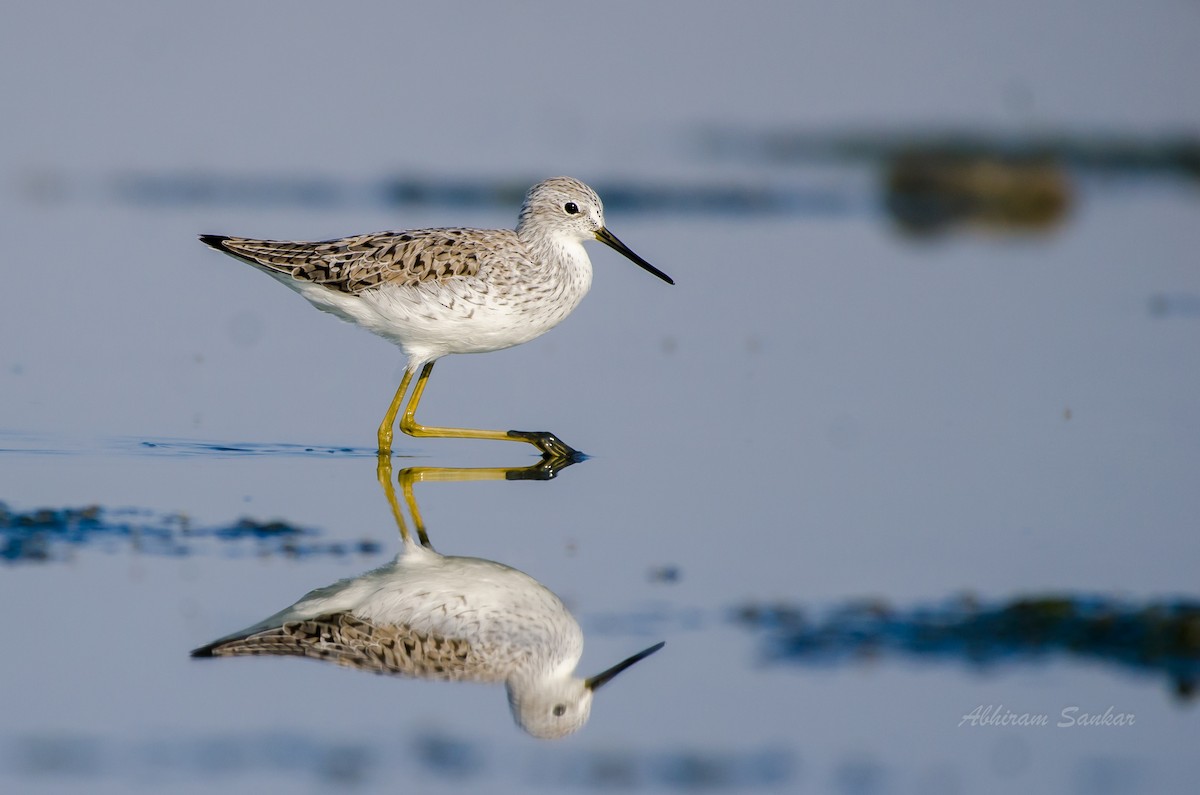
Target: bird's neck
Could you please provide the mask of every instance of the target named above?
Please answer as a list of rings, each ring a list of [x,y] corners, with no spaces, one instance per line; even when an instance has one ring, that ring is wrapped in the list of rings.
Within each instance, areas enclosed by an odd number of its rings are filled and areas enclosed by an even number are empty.
[[[584,246],[579,241],[539,237],[523,240],[544,281],[557,284],[581,297],[589,290],[592,280],[592,266]]]

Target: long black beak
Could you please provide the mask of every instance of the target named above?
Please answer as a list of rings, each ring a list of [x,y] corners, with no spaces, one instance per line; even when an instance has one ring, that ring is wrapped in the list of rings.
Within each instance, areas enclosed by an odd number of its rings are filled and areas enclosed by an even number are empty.
[[[595,691],[622,672],[636,663],[663,648],[666,642],[660,642],[632,656],[597,675],[585,680],[584,684],[588,689]]]
[[[617,251],[644,269],[670,284],[674,284],[673,279],[663,272],[659,270],[639,256],[619,240],[613,233],[602,227],[595,234],[596,239]]]

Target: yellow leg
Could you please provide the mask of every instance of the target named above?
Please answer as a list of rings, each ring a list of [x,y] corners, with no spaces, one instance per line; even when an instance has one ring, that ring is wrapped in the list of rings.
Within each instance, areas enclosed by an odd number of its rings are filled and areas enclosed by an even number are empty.
[[[412,371],[406,368],[404,375],[399,386],[378,430],[378,450],[379,454],[390,453],[393,439],[393,427],[404,395],[411,380]]]
[[[466,438],[526,442],[538,448],[545,458],[581,460],[583,455],[564,443],[550,432],[506,431],[424,426],[415,421],[415,412],[434,364],[430,362],[423,367],[399,422],[400,430],[411,436],[419,438]],[[396,406],[401,394],[399,390],[387,416],[394,418]],[[408,372],[400,389],[407,387]],[[390,432],[390,420],[385,416],[385,421],[389,423]]]

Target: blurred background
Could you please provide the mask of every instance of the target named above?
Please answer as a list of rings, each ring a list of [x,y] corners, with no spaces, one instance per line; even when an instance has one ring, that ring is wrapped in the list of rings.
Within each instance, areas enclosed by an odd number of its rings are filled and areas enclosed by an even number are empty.
[[[956,4],[929,1],[899,5],[799,3],[414,6],[392,3],[21,4],[8,9],[0,32],[4,129],[0,158],[0,215],[8,244],[0,306],[0,595],[9,626],[0,677],[0,790],[15,792],[394,790],[398,779],[424,791],[990,792],[1191,793],[1198,777],[1200,459],[1200,9],[1193,2]],[[550,430],[593,457],[546,482],[418,484],[417,497],[435,547],[519,567],[564,598],[588,637],[580,672],[588,675],[660,639],[668,646],[598,695],[590,725],[564,742],[537,742],[512,725],[501,688],[382,678],[299,660],[189,660],[188,651],[287,606],[308,590],[386,563],[400,546],[374,471],[374,431],[403,370],[400,352],[196,241],[200,232],[302,240],[425,226],[512,227],[525,189],[558,173],[585,179],[604,197],[609,228],[678,283],[669,288],[597,245],[593,292],[561,327],[519,349],[444,361],[421,406],[426,423]],[[536,460],[523,446],[399,438],[396,466],[524,466]]]

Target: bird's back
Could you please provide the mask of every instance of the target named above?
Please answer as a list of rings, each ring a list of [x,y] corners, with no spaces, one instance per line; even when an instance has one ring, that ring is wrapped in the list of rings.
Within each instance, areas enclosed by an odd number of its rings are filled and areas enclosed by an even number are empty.
[[[408,287],[476,276],[484,269],[507,263],[514,267],[529,259],[525,248],[512,231],[448,228],[392,232],[380,232],[315,242],[267,240],[204,234],[200,239],[207,245],[271,273],[352,295],[382,286]]]

